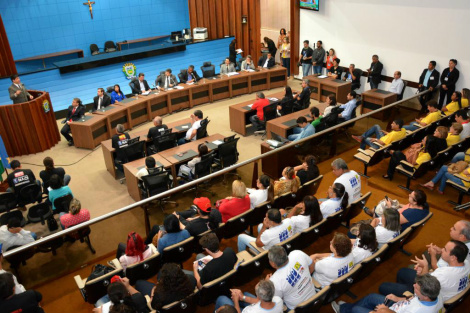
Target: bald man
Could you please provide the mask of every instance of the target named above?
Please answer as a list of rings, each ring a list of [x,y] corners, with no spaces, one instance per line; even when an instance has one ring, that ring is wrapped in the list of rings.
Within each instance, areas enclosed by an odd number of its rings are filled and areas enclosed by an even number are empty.
[[[149,129],[147,137],[152,141],[156,138],[162,135],[163,132],[169,128],[167,126],[163,124],[163,120],[161,116],[156,116],[153,120],[154,127],[152,127]],[[154,147],[153,143],[146,146],[148,146],[148,154],[152,154],[156,153],[155,147]]]

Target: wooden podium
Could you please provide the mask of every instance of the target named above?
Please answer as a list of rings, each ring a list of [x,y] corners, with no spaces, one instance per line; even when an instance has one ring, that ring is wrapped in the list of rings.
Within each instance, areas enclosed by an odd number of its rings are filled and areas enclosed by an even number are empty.
[[[12,157],[41,152],[51,148],[60,141],[60,136],[50,98],[49,93],[42,91],[27,90],[35,98],[29,102],[7,105],[0,105],[0,132],[9,156]]]

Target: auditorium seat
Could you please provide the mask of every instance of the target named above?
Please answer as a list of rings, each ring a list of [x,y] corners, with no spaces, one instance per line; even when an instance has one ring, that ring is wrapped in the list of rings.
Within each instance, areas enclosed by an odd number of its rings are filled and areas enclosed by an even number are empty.
[[[30,207],[28,211],[27,217],[29,222],[32,223],[36,223],[41,222],[42,225],[44,225],[46,220],[53,215],[53,214],[52,210],[47,202],[44,202],[40,203]]]
[[[250,233],[253,237],[253,226],[256,226],[262,222],[266,216],[267,211],[272,208],[271,204],[269,201],[265,201],[254,208],[252,214],[249,218],[248,225],[249,223],[250,229]]]
[[[0,213],[7,212],[13,209],[17,206],[17,198],[15,194],[15,193],[10,192],[0,193]]]
[[[91,228],[89,227],[85,227],[78,230],[67,235],[68,236],[73,238],[77,240],[82,243],[86,243],[92,253],[95,254],[96,252],[91,243],[90,237],[89,236],[91,232]]]
[[[253,209],[250,209],[228,220],[225,224],[225,230],[223,235],[224,239],[229,239],[236,236],[241,233],[245,231],[248,227],[248,223],[250,219],[250,217],[253,213]]]
[[[386,152],[388,150],[389,146],[383,146],[385,147],[381,147],[378,149],[372,149],[372,148],[364,150],[362,149],[357,149],[358,153],[356,153],[353,157],[363,163],[364,167],[364,172],[360,175],[369,178],[368,174],[367,176],[367,171],[369,166],[373,166],[379,163],[385,158]]]
[[[116,52],[117,50],[115,43],[112,41],[106,41],[104,47],[105,54],[106,53]]]
[[[266,268],[269,268],[269,262],[268,255],[269,251],[262,252],[255,256],[252,256],[247,250],[237,253],[238,261],[236,271],[233,282],[234,286],[241,286],[261,276]]]
[[[203,63],[203,66],[200,67],[202,74],[203,78],[210,78],[215,76],[215,67],[212,63],[208,61]]]
[[[349,228],[350,224],[350,221],[361,213],[371,195],[370,191],[363,195],[358,199],[351,203],[345,210],[345,212],[343,218],[346,227]]]
[[[148,258],[140,262],[129,265],[126,269],[126,277],[128,278],[131,285],[135,284],[137,280],[146,280],[156,275],[161,267],[161,256],[158,252],[156,248],[153,244],[148,244],[149,248],[152,250],[153,254]]]
[[[399,165],[395,168],[396,172],[401,174],[407,177],[407,181],[406,186],[399,185],[398,188],[399,187],[408,191],[411,192],[410,185],[412,179],[414,180],[421,177],[427,173],[429,169],[431,160],[422,163],[416,168],[411,164],[406,161],[402,160]]]
[[[300,233],[300,236],[298,249],[304,249],[312,245],[320,236],[320,231],[326,224],[326,219],[323,219],[323,220],[312,226],[304,230]]]
[[[174,302],[166,305],[161,308],[158,312],[163,313],[192,313],[196,312],[197,308],[197,304],[199,295],[199,290],[196,289],[192,294],[185,298],[179,301]],[[151,310],[151,313],[155,313],[158,311],[153,310],[150,305],[151,301],[150,297],[146,295],[145,297],[147,301],[149,309]]]
[[[360,281],[361,280],[370,275],[377,266],[383,261],[382,258],[388,249],[388,244],[384,244],[383,246],[369,257],[364,259],[360,264],[361,264],[362,268],[360,275],[357,277],[356,282]]]
[[[315,195],[318,189],[323,178],[323,175],[319,175],[318,177],[303,184],[299,189],[296,194],[296,198],[297,198],[299,202],[302,201],[305,196],[311,196]]]
[[[346,274],[340,277],[333,281],[330,285],[330,290],[326,296],[323,303],[327,304],[336,299],[345,293],[349,295],[354,298],[356,296],[349,292],[348,292],[351,287],[356,281],[361,273],[362,265],[358,264],[353,267],[353,269]]]
[[[195,241],[194,237],[190,237],[185,240],[176,244],[167,247],[163,250],[162,257],[162,264],[169,263],[175,263],[180,265],[190,258],[193,254]]]
[[[289,313],[306,313],[319,312],[321,307],[323,306],[323,303],[325,298],[330,291],[330,286],[325,286],[327,287],[323,288],[312,297],[301,303],[297,305],[295,309],[289,311]]]
[[[455,189],[459,192],[459,194],[457,202],[449,201],[447,201],[453,205],[461,205],[463,200],[464,195],[470,195],[470,187],[462,186],[453,182],[454,181],[448,180],[445,183]],[[464,181],[469,182],[468,178],[458,174],[454,174],[456,177]]]
[[[407,238],[411,233],[411,229],[407,228],[406,230],[396,237],[387,243],[388,247],[387,249],[382,256],[382,262],[387,260],[391,257],[400,249]]]
[[[90,51],[92,56],[100,54],[99,49],[99,47],[95,44],[91,44],[90,47]]]
[[[217,279],[207,283],[203,285],[201,291],[200,289],[199,305],[204,306],[212,303],[216,300],[218,296],[223,295],[230,296],[230,288],[232,287],[235,274],[236,274],[236,270],[234,269]]]
[[[444,304],[445,312],[448,313],[453,312],[455,309],[457,307],[467,298],[470,293],[470,283],[465,289],[453,297],[444,302]]]
[[[425,224],[425,223],[429,221],[433,215],[433,213],[429,212],[427,216],[420,221],[417,222],[409,226],[408,229],[411,229],[410,235],[405,239],[401,245],[401,251],[405,254],[409,256],[413,255],[412,254],[404,249],[404,245],[416,238],[423,228]]]
[[[281,209],[285,209],[289,207],[292,207],[296,205],[298,201],[301,201],[302,199],[297,200],[296,195],[297,194],[292,192],[288,192],[283,194],[276,197],[275,198],[272,205],[273,208]]]

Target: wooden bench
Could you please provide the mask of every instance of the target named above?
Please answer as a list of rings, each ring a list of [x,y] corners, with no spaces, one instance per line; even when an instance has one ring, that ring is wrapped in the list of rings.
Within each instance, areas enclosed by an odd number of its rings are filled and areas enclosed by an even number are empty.
[[[125,41],[119,42],[116,43],[117,46],[119,51],[121,51],[122,47],[122,45],[129,45],[134,43],[145,42],[149,41],[149,45],[152,40],[155,40],[160,39],[166,37],[170,37],[167,35],[163,36],[157,36],[144,38],[132,40]]]
[[[79,58],[83,58],[84,56],[83,50],[79,49],[75,49],[71,50],[68,50],[54,53],[50,53],[31,57],[18,60],[15,60],[15,62],[25,62],[29,61],[40,60],[42,59],[44,68],[46,68],[45,61],[45,59],[60,56],[72,54],[77,54]]]

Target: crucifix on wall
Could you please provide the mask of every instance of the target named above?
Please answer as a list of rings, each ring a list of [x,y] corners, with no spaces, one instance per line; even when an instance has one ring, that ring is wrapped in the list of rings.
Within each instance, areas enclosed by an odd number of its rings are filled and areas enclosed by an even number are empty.
[[[93,10],[92,5],[95,4],[95,1],[92,1],[88,0],[88,2],[82,4],[90,6],[89,7],[90,14],[92,19],[93,19]]]

